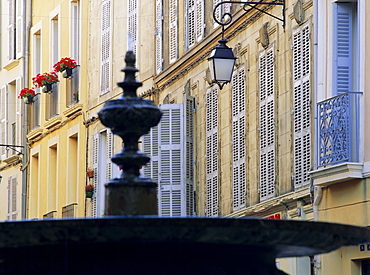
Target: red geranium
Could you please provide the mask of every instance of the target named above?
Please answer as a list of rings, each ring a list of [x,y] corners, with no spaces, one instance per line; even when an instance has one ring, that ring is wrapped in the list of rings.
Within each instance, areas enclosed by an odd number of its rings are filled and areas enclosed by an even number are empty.
[[[51,72],[49,73],[37,74],[36,76],[32,78],[33,83],[35,87],[39,88],[40,87],[45,86],[45,84],[52,84],[58,82],[59,82],[59,80],[57,75],[55,72]]]
[[[64,58],[63,58],[55,64],[54,65],[53,67],[55,72],[63,72],[65,69],[70,68],[75,68],[77,65],[76,61],[73,59],[66,57]]]
[[[28,96],[34,96],[36,95],[34,90],[31,88],[32,89],[28,88],[23,88],[20,92],[18,96],[18,98],[22,98]]]

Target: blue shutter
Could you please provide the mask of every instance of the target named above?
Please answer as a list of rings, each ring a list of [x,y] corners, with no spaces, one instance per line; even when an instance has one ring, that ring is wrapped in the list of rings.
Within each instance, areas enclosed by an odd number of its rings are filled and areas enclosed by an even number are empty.
[[[352,28],[353,30],[352,21],[352,3],[334,3],[334,25],[334,37],[333,41],[334,49],[334,53],[333,84],[333,95],[344,93],[352,90]]]

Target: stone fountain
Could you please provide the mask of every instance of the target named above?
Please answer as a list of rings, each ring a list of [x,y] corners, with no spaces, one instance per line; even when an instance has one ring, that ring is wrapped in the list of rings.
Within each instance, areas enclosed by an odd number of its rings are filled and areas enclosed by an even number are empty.
[[[275,258],[281,257],[306,256],[329,252],[343,246],[354,245],[370,241],[370,229],[340,224],[286,220],[274,220],[250,218],[209,218],[199,217],[163,218],[156,216],[157,210],[156,185],[152,180],[141,177],[138,168],[148,162],[150,158],[138,151],[138,139],[160,121],[161,113],[153,103],[136,96],[136,89],[142,85],[135,80],[135,55],[129,51],[126,56],[125,80],[117,85],[124,89],[124,93],[120,98],[107,102],[99,114],[101,122],[123,139],[125,145],[121,152],[112,157],[112,161],[123,168],[121,177],[110,180],[106,185],[106,216],[102,218],[4,222],[0,224],[0,274],[7,274],[200,274],[286,274],[275,267]]]

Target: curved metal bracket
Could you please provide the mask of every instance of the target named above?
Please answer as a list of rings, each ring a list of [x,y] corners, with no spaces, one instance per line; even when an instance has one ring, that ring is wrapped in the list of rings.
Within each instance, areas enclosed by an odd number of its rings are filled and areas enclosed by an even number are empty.
[[[213,18],[216,23],[222,26],[222,37],[224,40],[224,27],[232,22],[232,17],[231,13],[226,12],[222,14],[221,13],[220,20],[218,20],[216,16],[216,9],[222,5],[229,4],[244,4],[243,9],[247,12],[251,10],[251,9],[255,9],[276,19],[282,22],[282,25],[284,29],[285,27],[285,0],[278,0],[274,2],[266,2],[244,1],[223,1],[219,3],[214,7],[213,14]],[[259,8],[259,5],[271,6],[272,5],[278,5],[282,6],[282,18],[280,18]]]

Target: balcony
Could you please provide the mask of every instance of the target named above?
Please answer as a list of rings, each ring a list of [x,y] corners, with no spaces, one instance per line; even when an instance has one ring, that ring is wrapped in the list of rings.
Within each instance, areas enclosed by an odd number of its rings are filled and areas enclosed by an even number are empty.
[[[359,144],[358,140],[359,134],[359,113],[360,93],[354,92],[347,92],[317,103],[317,113],[318,117],[317,130],[318,145],[317,162],[317,170],[311,172],[315,185],[326,186],[336,183],[356,178],[362,178],[362,164],[358,163],[358,158]]]

